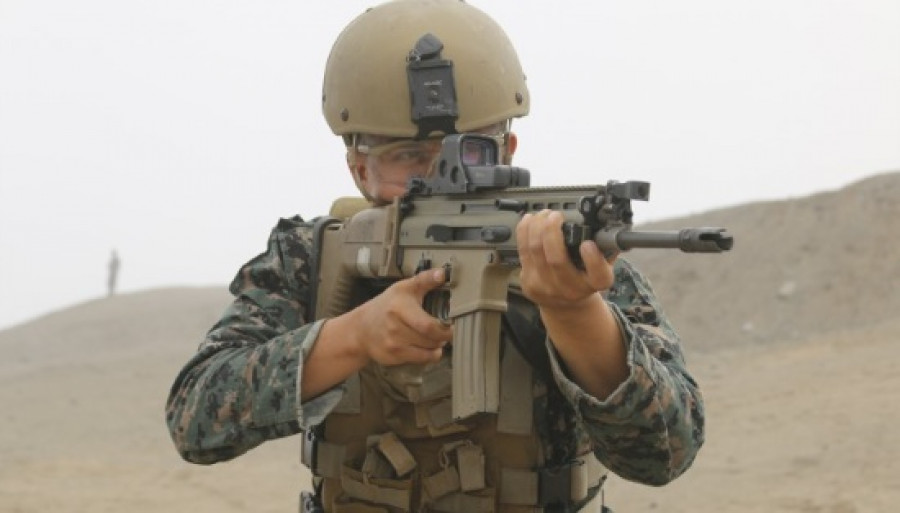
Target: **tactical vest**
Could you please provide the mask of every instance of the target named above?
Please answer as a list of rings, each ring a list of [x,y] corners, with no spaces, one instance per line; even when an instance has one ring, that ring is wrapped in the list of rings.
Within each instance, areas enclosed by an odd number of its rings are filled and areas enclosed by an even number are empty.
[[[558,444],[572,444],[573,454],[562,463],[550,463],[547,453],[555,450],[544,445],[535,429],[542,422],[565,422],[561,419],[539,418],[547,415],[549,386],[537,378],[531,366],[506,336],[501,361],[501,402],[498,414],[482,414],[454,423],[450,414],[451,371],[448,356],[436,365],[385,367],[372,363],[350,379],[344,398],[320,428],[309,430],[303,439],[302,460],[312,471],[319,501],[326,512],[351,513],[424,511],[488,513],[503,512],[577,511],[588,504],[596,495],[607,473],[594,455],[587,440],[553,440]],[[600,510],[597,505],[584,511]]]
[[[534,307],[515,294],[510,294],[509,311],[504,317],[500,378],[500,406],[497,414],[483,413],[454,423],[451,414],[451,359],[447,352],[438,364],[385,367],[373,362],[348,380],[345,395],[323,424],[304,432],[301,461],[311,470],[316,497],[301,503],[301,511],[321,511],[339,513],[392,513],[403,512],[492,513],[600,511],[599,490],[608,473],[594,455],[588,439],[575,439],[575,413],[559,392],[550,374],[543,333],[536,316],[524,312]]]

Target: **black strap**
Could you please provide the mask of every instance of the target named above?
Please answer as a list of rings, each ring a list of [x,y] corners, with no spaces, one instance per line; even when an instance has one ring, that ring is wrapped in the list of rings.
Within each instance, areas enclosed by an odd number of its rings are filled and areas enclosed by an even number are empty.
[[[539,431],[543,433],[547,443],[545,468],[549,471],[560,471],[577,459],[577,441],[574,435],[576,420],[575,412],[558,387],[551,368],[546,341],[547,334],[536,306],[513,289],[507,295],[508,308],[503,320],[504,326],[510,334],[515,347],[529,363],[546,385],[547,392],[546,407],[542,419],[537,419]],[[560,432],[559,421],[564,421],[563,436],[558,436]],[[563,372],[567,374],[567,369],[563,368]]]
[[[519,352],[546,383],[554,383],[551,367],[545,344],[546,331],[535,305],[516,292],[510,291],[507,295],[508,310],[503,317],[503,325],[510,334],[514,345]]]

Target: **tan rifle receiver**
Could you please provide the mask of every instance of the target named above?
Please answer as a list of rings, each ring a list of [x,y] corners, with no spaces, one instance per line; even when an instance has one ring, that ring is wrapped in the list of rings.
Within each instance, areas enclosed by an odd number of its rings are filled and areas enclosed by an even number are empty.
[[[603,185],[552,187],[530,187],[528,170],[496,164],[497,143],[491,138],[460,133],[445,138],[442,152],[430,177],[412,179],[407,194],[388,205],[365,208],[345,219],[331,216],[317,219],[312,284],[316,319],[338,316],[366,300],[374,284],[386,285],[426,269],[444,268],[448,280],[443,287],[426,297],[426,311],[453,325],[452,360],[452,417],[460,420],[481,412],[498,412],[500,396],[500,330],[510,285],[517,281],[519,262],[515,228],[524,213],[552,209],[564,215],[564,239],[575,264],[581,266],[577,250],[582,241],[593,240],[606,255],[635,248],[673,248],[688,252],[722,252],[732,249],[733,239],[723,228],[691,228],[670,232],[641,232],[632,230],[631,200],[648,200],[650,184],[646,182],[609,182]]]

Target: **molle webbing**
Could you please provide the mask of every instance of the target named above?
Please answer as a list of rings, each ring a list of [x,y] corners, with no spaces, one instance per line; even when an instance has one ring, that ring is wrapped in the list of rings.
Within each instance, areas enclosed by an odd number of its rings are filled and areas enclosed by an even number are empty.
[[[373,509],[365,511],[411,511],[419,508],[412,503],[416,495],[427,510],[451,513],[473,511],[483,513],[493,513],[496,504],[503,505],[531,507],[538,511],[550,507],[562,507],[571,510],[593,498],[608,472],[592,453],[587,453],[568,465],[556,469],[542,468],[535,470],[502,467],[498,482],[498,489],[489,486],[484,453],[481,447],[469,440],[460,440],[445,444],[439,451],[440,470],[427,476],[421,476],[413,455],[395,435],[390,433],[368,437],[366,456],[359,470],[350,467],[340,460],[346,452],[339,446],[307,437],[304,441],[314,440],[316,469],[324,478],[338,481],[343,492],[343,498],[334,504],[334,511],[363,511],[349,507],[358,501],[369,506],[379,506],[389,508],[384,510]],[[421,486],[421,493],[415,493],[416,486]]]
[[[381,479],[368,476],[361,472],[345,467],[341,477],[341,486],[344,492],[349,498],[361,500],[371,504],[382,505],[404,511],[409,511],[411,502],[413,481],[409,479]]]

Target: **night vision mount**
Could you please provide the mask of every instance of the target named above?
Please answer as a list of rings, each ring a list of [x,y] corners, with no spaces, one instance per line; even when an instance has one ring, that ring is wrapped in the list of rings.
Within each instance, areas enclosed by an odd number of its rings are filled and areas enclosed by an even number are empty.
[[[437,131],[446,134],[457,133],[455,123],[459,116],[452,61],[440,58],[444,44],[430,32],[419,39],[407,57],[407,73],[411,104],[411,119],[418,127],[417,139],[427,138],[430,134]]]

